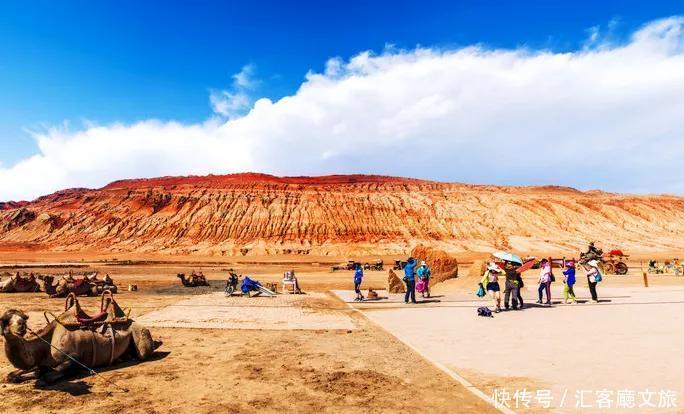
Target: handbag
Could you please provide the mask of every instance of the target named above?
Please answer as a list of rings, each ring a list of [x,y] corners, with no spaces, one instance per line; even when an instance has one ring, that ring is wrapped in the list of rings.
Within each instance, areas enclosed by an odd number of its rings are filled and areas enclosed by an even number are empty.
[[[601,272],[597,272],[595,276],[594,275],[595,281],[596,283],[597,281],[597,283],[602,281],[602,277],[600,273]]]
[[[481,282],[476,293],[477,296],[481,298],[485,296],[485,294],[486,294],[483,286]]]
[[[550,282],[555,282],[556,280],[555,276],[551,271],[550,276]]]

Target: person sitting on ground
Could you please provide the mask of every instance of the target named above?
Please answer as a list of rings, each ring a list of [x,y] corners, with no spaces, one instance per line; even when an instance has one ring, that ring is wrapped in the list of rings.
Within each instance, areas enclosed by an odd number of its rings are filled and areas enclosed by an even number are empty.
[[[363,277],[363,269],[360,263],[355,263],[355,271],[353,280],[354,282],[354,287],[357,297],[356,295],[355,301],[363,301],[364,298],[361,292],[361,285]]]
[[[486,287],[486,291],[490,294],[495,308],[495,312],[498,313],[501,311],[501,301],[500,286],[498,280],[499,275],[503,274],[503,270],[493,261],[489,262],[485,271],[482,279],[480,283],[481,284]]]
[[[504,304],[505,310],[509,310],[509,300],[512,296],[512,309],[517,311],[518,307],[519,284],[518,280],[519,276],[518,268],[519,270],[520,265],[506,260],[504,265],[505,279]]]
[[[537,304],[543,304],[543,292],[546,291],[547,299],[546,304],[551,305],[550,293],[551,273],[551,265],[549,261],[544,258],[540,264],[540,272],[538,292],[538,298]]]
[[[404,270],[405,275],[403,279],[406,285],[405,302],[407,305],[410,297],[412,303],[417,303],[415,297],[415,268],[417,263],[415,258],[410,257],[405,265]]]
[[[423,281],[424,285],[424,289],[421,293],[423,298],[430,298],[429,281],[430,281],[431,271],[429,267],[427,266],[426,261],[423,260],[418,268],[416,272],[419,278]]]
[[[568,304],[569,298],[573,304],[577,304],[576,297],[574,291],[574,285],[576,281],[575,272],[575,265],[574,261],[570,261],[564,264],[566,269],[563,271],[564,279],[564,303]]]

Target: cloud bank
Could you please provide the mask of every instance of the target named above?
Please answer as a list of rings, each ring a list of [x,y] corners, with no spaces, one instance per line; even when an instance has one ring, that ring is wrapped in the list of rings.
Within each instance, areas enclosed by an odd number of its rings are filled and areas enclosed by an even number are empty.
[[[67,187],[98,187],[120,178],[255,171],[284,175],[310,175],[363,172],[469,182],[505,184],[555,184],[629,192],[684,192],[684,17],[674,17],[651,22],[632,34],[628,42],[617,45],[603,41],[592,32],[589,45],[571,53],[523,49],[493,49],[477,46],[454,49],[387,50],[381,54],[361,53],[348,60],[330,59],[323,73],[310,73],[295,94],[274,101],[252,97],[253,66],[235,76],[232,90],[213,92],[209,99],[217,115],[202,124],[163,123],[154,120],[128,125],[88,126],[76,132],[60,126],[35,135],[40,152],[11,166],[0,166],[0,200],[28,199]]]

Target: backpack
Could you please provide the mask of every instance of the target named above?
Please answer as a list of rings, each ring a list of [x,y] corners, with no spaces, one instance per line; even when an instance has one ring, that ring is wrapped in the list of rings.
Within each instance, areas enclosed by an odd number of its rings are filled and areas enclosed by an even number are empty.
[[[479,307],[477,310],[478,316],[487,317],[493,317],[491,310],[487,307]]]

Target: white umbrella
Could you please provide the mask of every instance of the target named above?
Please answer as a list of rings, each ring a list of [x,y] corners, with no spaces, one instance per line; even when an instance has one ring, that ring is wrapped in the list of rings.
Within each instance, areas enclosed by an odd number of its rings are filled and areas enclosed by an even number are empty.
[[[497,252],[493,253],[493,256],[502,260],[516,263],[520,264],[524,264],[521,258],[517,255],[508,252],[504,252],[500,251],[501,252]]]

